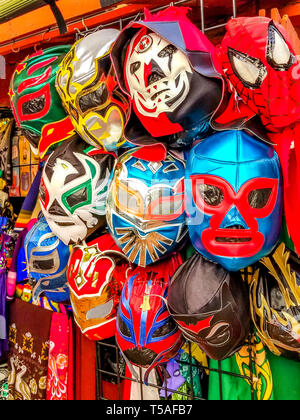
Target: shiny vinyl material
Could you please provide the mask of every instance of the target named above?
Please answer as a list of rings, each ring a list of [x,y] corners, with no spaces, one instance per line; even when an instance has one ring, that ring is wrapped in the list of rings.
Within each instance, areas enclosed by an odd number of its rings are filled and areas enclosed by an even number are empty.
[[[250,304],[252,320],[260,337],[265,345],[277,356],[284,356],[298,361],[300,357],[300,261],[296,254],[288,249],[282,242],[272,254],[260,260],[257,270],[254,273],[250,288]]]
[[[170,313],[186,339],[198,344],[201,349],[211,358],[215,360],[222,360],[231,356],[242,347],[250,331],[249,289],[247,284],[243,281],[240,273],[230,273],[221,266],[206,260],[200,254],[196,253],[181,265],[171,279],[167,300]]]
[[[45,218],[43,217],[35,223],[35,224],[27,234],[25,238],[24,247],[28,273],[30,282],[34,284],[33,289],[32,296],[35,303],[44,295],[54,302],[61,302],[68,301],[70,296],[67,284],[67,266],[70,254],[69,247],[62,242],[51,230]]]
[[[282,214],[283,192],[280,163],[277,155],[273,148],[253,138],[241,131],[231,131],[216,134],[202,141],[190,151],[187,162],[185,184],[187,221],[190,237],[194,247],[205,257],[220,264],[229,271],[237,271],[252,264],[272,252],[278,241],[281,228]]]
[[[115,150],[123,146],[126,141],[123,136],[123,132],[129,108],[128,99],[121,91],[117,82],[110,58],[110,50],[120,31],[113,29],[102,29],[81,39],[75,43],[61,64],[57,74],[56,83],[57,90],[78,134],[88,143],[96,147],[109,151]]]
[[[116,331],[116,316],[122,288],[124,284],[126,271],[129,267],[128,261],[109,234],[105,234],[87,244],[83,243],[78,244],[73,247],[70,256],[67,274],[71,302],[75,321],[84,335],[91,340],[100,340],[109,338],[114,336]]]
[[[105,216],[108,185],[111,179],[115,155],[98,149],[87,144],[77,136],[71,140],[62,143],[49,157],[44,167],[41,181],[39,198],[42,211],[53,232],[66,244],[72,244],[84,240],[97,229],[106,226],[106,220]]]
[[[11,106],[17,123],[38,155],[38,150],[39,144],[43,135],[47,136],[47,129],[51,124],[51,131],[54,132],[54,123],[60,123],[60,129],[55,131],[55,135],[51,137],[51,141],[47,149],[53,144],[58,142],[70,136],[70,126],[67,120],[68,116],[63,107],[59,96],[55,87],[55,80],[58,67],[66,54],[70,49],[70,45],[61,45],[38,51],[18,64],[14,72],[11,80],[9,93]]]
[[[169,153],[164,160],[150,161],[138,148],[127,152],[118,158],[116,163],[112,181],[109,187],[107,203],[107,221],[110,231],[116,242],[132,263],[145,267],[161,259],[180,246],[186,233],[184,210],[184,162]]]

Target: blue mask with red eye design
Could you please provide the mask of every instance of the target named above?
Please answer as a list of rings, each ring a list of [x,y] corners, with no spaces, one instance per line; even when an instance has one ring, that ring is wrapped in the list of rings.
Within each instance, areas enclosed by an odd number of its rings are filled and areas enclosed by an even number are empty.
[[[107,204],[107,220],[110,231],[116,242],[132,263],[144,267],[154,263],[174,251],[181,243],[187,232],[185,225],[184,204],[184,180],[185,166],[184,162],[169,153],[161,159],[147,147],[134,149],[125,153],[117,160],[112,181],[109,188]],[[156,155],[156,160],[151,160],[153,155]]]
[[[229,131],[216,134],[204,140],[193,148],[188,156],[185,181],[187,221],[190,237],[194,247],[204,256],[210,260],[220,264],[229,271],[237,271],[252,264],[270,253],[277,244],[281,228],[283,195],[280,163],[277,155],[273,148],[253,138],[241,131]]]

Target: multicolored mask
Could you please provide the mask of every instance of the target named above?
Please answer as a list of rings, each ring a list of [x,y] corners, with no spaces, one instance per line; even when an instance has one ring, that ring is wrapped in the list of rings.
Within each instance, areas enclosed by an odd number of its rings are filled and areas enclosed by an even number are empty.
[[[285,127],[299,119],[300,107],[300,90],[299,73],[300,67],[290,41],[284,28],[269,18],[263,17],[241,17],[229,21],[226,27],[227,31],[218,53],[227,77],[242,99],[254,112],[260,116],[265,127],[271,131],[276,131],[276,128]]]
[[[88,145],[77,136],[67,142],[62,143],[49,157],[44,167],[41,181],[39,197],[42,211],[52,231],[66,244],[76,243],[85,239],[97,229],[106,226],[105,211],[108,185],[110,181],[115,158],[112,153],[105,152]]]
[[[271,255],[260,260],[258,268],[254,273],[250,288],[250,304],[252,319],[259,335],[263,342],[272,352],[278,356],[284,356],[298,360],[300,356],[300,261],[296,254],[288,250],[282,242]]]
[[[236,271],[252,264],[270,253],[276,245],[280,235],[282,216],[282,188],[280,164],[276,153],[273,148],[253,138],[241,131],[230,131],[216,134],[202,141],[192,149],[188,156],[185,181],[187,221],[190,237],[195,248],[204,256],[210,260],[217,262],[230,271]]]
[[[33,302],[37,303],[42,293],[49,299],[54,302],[63,302],[69,300],[69,292],[67,284],[67,267],[70,254],[69,247],[64,244],[51,230],[44,217],[37,221],[25,237],[24,246],[29,281],[34,284],[32,294]]]
[[[17,123],[37,154],[44,155],[50,146],[74,135],[74,128],[62,105],[61,100],[55,88],[55,80],[58,67],[66,53],[70,50],[70,46],[66,46],[56,46],[45,50],[41,50],[25,59],[25,60],[18,64],[12,77],[9,94],[11,106]]]
[[[143,267],[151,264],[166,256],[180,245],[186,234],[184,207],[184,162],[169,153],[163,161],[158,156],[156,161],[151,159],[150,147],[131,150],[119,157],[116,164],[112,181],[109,188],[107,204],[107,222],[111,233],[118,245],[123,251],[131,262]]]
[[[167,301],[169,311],[186,339],[196,343],[209,357],[215,360],[222,360],[231,356],[242,347],[250,331],[250,317],[248,287],[247,283],[243,281],[240,273],[232,273],[228,272],[218,265],[204,259],[200,254],[196,253],[179,268],[171,279]]]
[[[72,250],[69,261],[67,274],[70,293],[70,298],[73,310],[74,318],[82,333],[91,340],[103,340],[114,336],[116,329],[116,316],[122,288],[124,284],[127,270],[129,266],[126,258],[109,234],[105,234],[88,244],[83,244],[75,245]]]
[[[144,145],[160,141],[172,147],[186,147],[191,145],[194,140],[210,131],[210,119],[218,107],[222,97],[223,81],[216,57],[215,48],[208,39],[187,17],[187,8],[171,7],[156,15],[151,15],[146,9],[145,14],[145,20],[131,23],[124,29],[113,46],[111,55],[120,86],[125,93],[130,96],[132,103],[132,111],[124,133],[133,144]]]
[[[62,62],[57,74],[56,85],[64,106],[71,118],[76,131],[85,141],[94,146],[109,151],[115,150],[123,146],[126,141],[123,136],[123,132],[129,109],[128,98],[122,93],[116,80],[110,57],[110,48],[120,32],[114,29],[102,29],[76,42]]]
[[[170,276],[172,276],[182,261],[178,255],[173,255],[167,262],[159,263],[154,265],[150,268],[139,268],[130,271],[127,275],[127,280],[123,288],[117,316],[117,323],[116,340],[120,349],[128,361],[133,364],[147,369],[146,378],[151,370],[160,363],[166,362],[176,354],[183,343],[182,335],[168,312],[165,302],[168,292],[168,285]]]

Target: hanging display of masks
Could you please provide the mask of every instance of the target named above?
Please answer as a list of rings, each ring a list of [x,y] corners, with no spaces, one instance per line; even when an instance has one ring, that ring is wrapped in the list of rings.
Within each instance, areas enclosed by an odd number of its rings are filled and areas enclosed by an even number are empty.
[[[107,220],[110,231],[116,242],[131,262],[143,267],[152,264],[166,256],[179,247],[186,235],[184,208],[184,162],[173,155],[169,152],[164,160],[157,157],[156,148],[146,148],[131,149],[118,158],[115,167],[113,178],[109,188],[107,203]]]
[[[13,111],[16,122],[31,145],[36,155],[44,156],[50,147],[67,138],[74,134],[74,128],[68,116],[64,110],[59,96],[55,87],[55,80],[58,67],[66,53],[70,50],[70,45],[61,45],[38,51],[18,64],[12,77],[9,92],[11,107]]]
[[[220,264],[230,271],[237,271],[252,264],[270,253],[276,245],[280,234],[282,219],[283,190],[281,178],[281,170],[278,156],[272,148],[241,131],[229,131],[216,134],[202,141],[190,151],[187,161],[185,185],[187,221],[190,237],[194,247],[207,258]]]
[[[300,205],[299,125],[300,103],[299,64],[296,53],[298,46],[289,41],[288,19],[284,28],[276,21],[263,16],[229,18],[223,39],[211,38],[214,31],[201,32],[190,8],[170,6],[156,13],[145,9],[141,20],[135,19],[122,29],[91,25],[84,33],[77,27],[74,44],[52,46],[28,56],[16,66],[9,85],[9,99],[22,143],[17,151],[9,130],[2,151],[12,142],[12,151],[20,153],[20,163],[13,152],[12,173],[24,179],[22,197],[30,190],[30,155],[34,157],[41,176],[34,185],[39,193],[37,202],[28,194],[32,209],[30,224],[24,224],[12,259],[3,260],[3,266],[11,264],[7,287],[17,282],[16,290],[7,296],[58,312],[66,312],[76,326],[76,342],[95,349],[95,343],[104,340],[108,347],[115,347],[116,363],[112,370],[119,374],[119,360],[127,364],[126,375],[148,385],[149,375],[158,375],[155,381],[166,385],[160,395],[166,398],[202,398],[207,390],[205,381],[211,366],[225,365],[235,354],[244,387],[251,384],[251,396],[259,395],[265,378],[271,381],[275,374],[256,351],[253,361],[249,344],[254,336],[259,338],[270,356],[278,356],[294,364],[300,361],[300,231],[297,216]],[[175,359],[189,376],[195,371],[197,387],[187,377],[183,387],[168,392],[168,367]],[[15,182],[8,191],[9,154],[4,155],[2,193],[12,195]],[[258,379],[261,370],[249,371],[252,364],[266,370]],[[127,377],[119,394],[127,394]],[[201,357],[195,357],[193,347],[199,350]],[[72,39],[74,27],[65,39]],[[117,377],[108,385],[117,385]],[[97,361],[106,351],[103,347]]]
[[[299,361],[300,355],[300,261],[294,252],[287,249],[282,242],[274,252],[261,260],[253,275],[250,288],[250,304],[252,319],[259,335],[263,342],[275,355],[289,357]]]
[[[39,197],[42,211],[52,231],[66,244],[72,244],[86,239],[91,233],[107,225],[105,216],[107,192],[116,155],[98,149],[88,145],[77,136],[61,144],[49,157],[44,167],[41,181]]]
[[[37,221],[26,235],[24,243],[24,248],[27,266],[27,270],[29,282],[33,285],[33,289],[32,294],[33,302],[37,302],[40,297],[44,294],[48,298],[54,302],[67,302],[69,299],[69,292],[67,284],[67,267],[70,254],[69,247],[62,242],[51,230],[45,218],[43,217]]]
[[[147,380],[150,371],[160,363],[164,363],[176,355],[183,343],[183,339],[181,333],[169,313],[165,303],[168,293],[168,289],[169,279],[180,265],[182,261],[180,255],[174,254],[165,262],[160,262],[148,268],[143,268],[139,267],[134,270],[130,270],[127,274],[127,280],[123,288],[117,316],[117,323],[116,340],[118,345],[127,361],[137,366],[147,368],[145,380]]]
[[[57,73],[56,84],[57,90],[61,97],[63,105],[70,117],[77,132],[87,143],[111,152],[125,145],[126,140],[123,136],[124,126],[127,119],[129,107],[128,98],[120,89],[116,79],[110,57],[110,50],[120,31],[113,29],[103,29],[86,36],[75,43],[62,62]]]
[[[187,339],[198,344],[201,349],[211,358],[215,360],[222,360],[229,357],[241,348],[250,331],[250,315],[248,286],[242,279],[240,273],[227,272],[222,266],[213,263],[204,259],[200,254],[197,253],[181,265],[171,279],[167,301],[170,313],[185,337]]]
[[[74,318],[82,333],[91,340],[103,340],[114,336],[116,329],[116,316],[122,288],[125,281],[125,274],[129,266],[128,262],[123,253],[119,249],[109,234],[105,234],[87,244],[83,243],[73,246],[69,261],[67,274],[70,293],[70,298],[73,310]]]

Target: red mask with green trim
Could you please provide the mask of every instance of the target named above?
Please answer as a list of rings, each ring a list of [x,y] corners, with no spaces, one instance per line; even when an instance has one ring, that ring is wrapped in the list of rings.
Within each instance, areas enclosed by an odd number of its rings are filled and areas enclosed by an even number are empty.
[[[9,94],[11,106],[17,123],[32,146],[37,154],[43,156],[52,145],[61,141],[69,137],[74,134],[74,128],[62,105],[61,100],[55,88],[55,80],[58,67],[65,55],[69,51],[70,47],[65,45],[50,48],[45,50],[41,50],[19,63],[14,72],[11,81]]]

